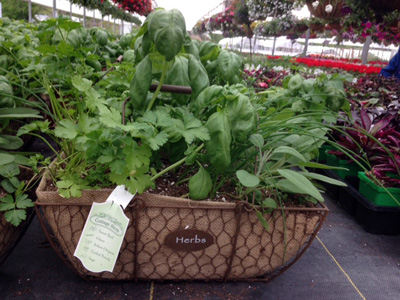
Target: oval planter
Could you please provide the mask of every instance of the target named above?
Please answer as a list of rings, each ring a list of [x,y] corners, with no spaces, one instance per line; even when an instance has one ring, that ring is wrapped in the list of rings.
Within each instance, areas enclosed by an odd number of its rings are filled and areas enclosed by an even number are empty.
[[[224,203],[209,201],[196,201],[152,194],[137,195],[125,212],[130,221],[118,259],[113,272],[92,273],[85,269],[79,259],[73,256],[92,203],[105,201],[112,190],[84,190],[81,198],[64,199],[55,191],[46,191],[47,180],[44,176],[37,190],[36,210],[42,227],[54,249],[65,262],[82,277],[90,279],[115,280],[217,280],[222,281],[231,280],[266,281],[275,277],[292,265],[305,251],[317,234],[329,211],[324,205],[314,208],[279,208],[264,216],[269,224],[268,232],[259,221],[255,212],[246,202]],[[212,236],[212,242],[204,249],[170,248],[170,237],[188,229],[203,232],[205,236]]]
[[[320,1],[320,2],[317,7],[314,7],[313,4],[316,0],[306,0],[306,3],[309,10],[311,14],[318,18],[328,20],[332,20],[339,19],[342,15],[342,8],[345,2],[344,0],[330,0]],[[331,12],[327,12],[326,9],[326,5],[331,5],[333,9],[332,10]]]
[[[360,194],[370,201],[375,205],[381,206],[398,207],[400,206],[387,192],[384,188],[381,187],[376,184],[369,178],[368,178],[364,172],[358,172],[358,178],[360,179],[359,190]],[[400,202],[400,188],[386,188],[396,199],[396,200]]]

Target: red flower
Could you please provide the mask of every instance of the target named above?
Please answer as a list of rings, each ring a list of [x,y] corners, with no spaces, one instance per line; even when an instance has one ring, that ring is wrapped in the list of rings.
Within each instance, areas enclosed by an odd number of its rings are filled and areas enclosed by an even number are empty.
[[[122,7],[129,12],[134,13],[136,13],[140,15],[148,15],[152,10],[152,4],[151,0],[111,0],[115,3],[118,4],[118,7],[122,8]]]
[[[268,84],[264,82],[259,82],[258,84],[260,88],[267,89],[268,88]]]

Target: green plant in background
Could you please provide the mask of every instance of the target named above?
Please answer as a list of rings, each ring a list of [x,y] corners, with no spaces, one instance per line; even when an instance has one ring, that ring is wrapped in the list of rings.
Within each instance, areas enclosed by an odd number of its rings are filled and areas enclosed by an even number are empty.
[[[312,112],[315,119],[319,121],[325,121],[329,124],[335,124],[337,116],[332,116],[332,113],[338,113],[341,109],[349,114],[350,106],[345,93],[343,82],[350,78],[339,74],[329,75],[323,74],[316,78],[311,78],[305,79],[300,74],[287,76],[283,82],[282,88],[278,87],[273,88],[264,92],[258,93],[268,98],[264,105],[267,109],[277,105],[286,108],[290,107],[297,113]]]
[[[3,18],[7,18],[17,20],[21,20],[28,21],[29,15],[28,10],[29,10],[28,6],[28,2],[23,1],[18,3],[16,6],[16,2],[11,0],[2,0],[2,10]],[[36,15],[50,15],[52,11],[48,8],[34,3],[32,3],[32,17],[36,19]]]
[[[316,180],[338,183],[307,171],[308,166],[323,167],[311,162],[318,154],[318,148],[326,139],[328,129],[321,126],[321,120],[335,121],[337,109],[345,106],[339,77],[324,77],[311,82],[296,75],[286,78],[283,88],[257,94],[242,83],[241,74],[243,63],[239,56],[211,42],[197,43],[187,35],[183,17],[178,10],[157,10],[148,17],[136,35],[127,35],[119,40],[116,54],[126,53],[127,57],[120,63],[114,63],[104,56],[114,55],[107,47],[115,42],[98,29],[86,32],[78,25],[63,19],[49,21],[39,27],[40,52],[43,56],[34,61],[27,67],[35,71],[36,84],[43,86],[49,98],[48,120],[36,121],[21,128],[18,135],[29,134],[42,138],[40,134],[46,134],[57,143],[60,151],[53,149],[57,158],[50,170],[50,175],[60,194],[66,198],[80,196],[83,189],[107,187],[124,184],[131,192],[144,192],[166,174],[181,174],[176,182],[188,182],[188,196],[197,200],[212,198],[224,188],[233,189],[237,197],[247,197],[253,199],[252,203],[271,207],[296,193],[301,201],[323,201]],[[162,92],[161,87],[166,84],[191,87],[191,95]],[[99,55],[98,62],[112,71],[97,71],[86,63],[91,54]],[[301,168],[300,174],[293,171],[294,167]],[[157,86],[155,91],[150,91],[152,84]],[[90,46],[88,41],[95,41],[95,46]],[[61,46],[67,46],[67,51],[61,51]],[[303,108],[296,107],[303,100]]]
[[[21,154],[10,152],[17,150],[23,145],[23,141],[19,138],[8,134],[4,134],[4,129],[6,129],[10,121],[26,118],[40,118],[39,111],[33,109],[21,107],[15,108],[10,108],[2,106],[0,109],[0,171],[0,185],[3,191],[0,201],[0,211],[4,212],[5,219],[13,225],[18,226],[22,221],[26,219],[26,209],[33,206],[33,201],[29,198],[28,193],[31,190],[38,178],[33,176],[33,172],[25,174],[25,169],[20,168],[21,165],[30,166],[31,163],[27,157]]]

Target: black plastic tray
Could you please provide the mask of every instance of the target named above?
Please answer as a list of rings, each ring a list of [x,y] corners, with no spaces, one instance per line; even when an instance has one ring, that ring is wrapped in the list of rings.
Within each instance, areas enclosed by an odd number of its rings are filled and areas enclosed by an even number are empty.
[[[356,221],[360,224],[365,231],[372,234],[393,235],[400,234],[400,207],[393,207],[379,206],[375,205],[359,193],[358,190],[359,179],[355,177],[349,176],[346,179],[347,187],[339,187],[328,184],[324,184],[330,197],[349,214],[355,217]],[[336,174],[329,170],[322,170],[324,175],[332,178],[340,180],[340,179]]]
[[[357,199],[355,199],[353,195],[348,192],[347,188],[334,185],[327,183],[322,183],[326,190],[326,192],[330,197],[333,200],[340,206],[348,213],[354,217],[356,213]],[[319,173],[328,177],[338,180],[343,181],[337,174],[329,170],[325,170],[319,169],[321,170],[313,170]],[[352,176],[346,176],[346,182],[348,185],[352,185],[358,190],[359,178]]]

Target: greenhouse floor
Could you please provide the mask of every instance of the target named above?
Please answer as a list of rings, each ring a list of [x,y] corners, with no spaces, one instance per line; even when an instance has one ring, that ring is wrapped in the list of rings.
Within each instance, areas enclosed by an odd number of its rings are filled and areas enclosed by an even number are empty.
[[[0,269],[0,299],[152,299],[156,300],[163,299],[292,299],[367,299],[385,300],[400,299],[400,236],[373,235],[366,232],[341,208],[327,198],[326,203],[330,209],[330,213],[322,229],[310,247],[300,259],[284,273],[267,283],[230,282],[226,283],[210,282],[114,282],[89,282],[84,280],[70,270],[49,246],[36,217],[20,242]]]

